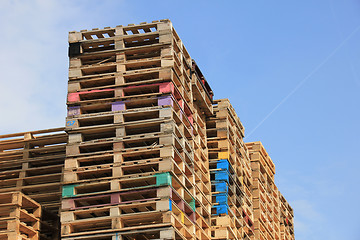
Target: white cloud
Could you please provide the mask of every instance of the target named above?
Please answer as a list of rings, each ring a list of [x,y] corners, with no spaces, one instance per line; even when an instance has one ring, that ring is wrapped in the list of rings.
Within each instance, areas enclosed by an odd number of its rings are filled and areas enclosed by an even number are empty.
[[[65,95],[64,88],[66,84],[66,68],[62,70],[58,67],[64,68],[66,65],[62,62],[67,60],[64,58],[60,58],[57,50],[60,46],[66,51],[65,44],[63,46],[58,39],[57,29],[53,29],[53,24],[61,20],[61,16],[57,14],[51,14],[57,10],[61,12],[65,10],[56,4],[55,1],[8,1],[2,4],[0,18],[2,34],[0,41],[0,50],[3,56],[0,60],[0,70],[2,74],[0,78],[0,95],[1,99],[0,108],[3,112],[1,120],[2,131],[6,132],[30,130],[52,127],[61,126],[65,120],[59,116],[64,114],[65,105],[62,109],[58,103]],[[48,115],[48,108],[58,109],[54,114]],[[53,72],[60,73],[56,77]]]
[[[80,30],[89,24],[93,27],[101,27],[92,16],[97,16],[106,14],[105,8],[109,10],[113,2],[101,1],[96,1],[96,4],[90,5],[88,1],[31,0],[27,1],[13,0],[1,0],[0,5],[0,28],[2,32],[0,40],[0,49],[1,53],[0,64],[0,108],[2,112],[0,120],[1,129],[0,134],[63,126],[65,121],[66,112],[67,70],[68,66],[67,49],[67,39],[68,31]],[[114,25],[122,24],[115,21]],[[116,1],[118,5],[123,1]],[[105,20],[109,16],[103,16]]]

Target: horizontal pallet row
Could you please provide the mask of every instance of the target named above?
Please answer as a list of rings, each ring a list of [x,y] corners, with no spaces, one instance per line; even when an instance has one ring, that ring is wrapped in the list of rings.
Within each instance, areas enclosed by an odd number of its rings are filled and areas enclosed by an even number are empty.
[[[84,135],[89,135],[93,134],[96,135],[100,130],[98,129],[135,128],[141,128],[142,125],[159,123],[171,119],[185,137],[190,140],[195,139],[197,135],[203,136],[202,129],[191,123],[188,118],[182,114],[182,112],[168,105],[168,106],[149,107],[145,108],[128,110],[98,114],[87,114],[67,117],[67,132],[76,133],[84,133]],[[143,129],[142,132],[156,132],[157,129],[148,129],[150,130]],[[136,132],[129,130],[123,134],[136,135]],[[87,140],[85,137],[83,140]]]
[[[192,103],[191,99],[187,96],[186,90],[182,90],[177,87],[174,83],[166,79],[159,82],[144,83],[123,87],[116,87],[93,90],[82,91],[70,93],[68,95],[68,106],[78,105],[76,106],[104,103],[111,102],[126,101],[131,101],[136,98],[140,98],[156,96],[161,96],[167,93],[171,93],[184,111],[188,111],[192,113],[191,107]]]
[[[70,58],[84,53],[92,53],[100,51],[102,52],[116,49],[117,50],[142,46],[153,45],[159,43],[167,43],[171,42],[176,45],[177,49],[181,51],[186,61],[192,61],[189,55],[176,32],[172,26],[172,23],[168,20],[157,21],[157,22],[128,26],[118,26],[114,28],[100,29],[96,29],[77,32],[78,31],[69,32],[69,43],[73,45],[69,52]],[[75,49],[81,50],[76,52]],[[110,45],[106,45],[107,42]]]
[[[120,231],[106,232],[98,231],[93,233],[89,235],[83,235],[67,237],[63,237],[62,239],[67,240],[109,240],[132,239],[153,239],[176,240],[180,240],[195,239],[195,237],[191,238],[192,237],[185,238],[181,231],[171,226],[162,226],[164,227],[143,228],[135,229],[124,231]]]

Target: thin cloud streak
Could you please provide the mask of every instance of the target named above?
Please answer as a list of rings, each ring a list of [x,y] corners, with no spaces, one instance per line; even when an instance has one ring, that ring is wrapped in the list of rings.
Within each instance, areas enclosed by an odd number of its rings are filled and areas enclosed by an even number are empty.
[[[281,100],[279,104],[274,107],[255,127],[255,128],[250,131],[244,139],[245,140],[253,134],[270,116],[284,103],[310,78],[320,69],[336,54],[338,50],[342,48],[348,40],[352,38],[360,29],[360,25],[354,29],[334,50],[318,65],[301,81],[300,81],[292,91]]]

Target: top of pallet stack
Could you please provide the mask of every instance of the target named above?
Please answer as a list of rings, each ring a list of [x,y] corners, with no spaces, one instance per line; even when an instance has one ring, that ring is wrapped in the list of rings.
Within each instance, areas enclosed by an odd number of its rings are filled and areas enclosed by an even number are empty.
[[[41,130],[25,132],[16,133],[10,134],[0,135],[0,152],[4,151],[17,150],[23,148],[26,142],[35,142],[38,144],[43,144],[40,142],[45,141],[47,145],[51,143],[56,144],[66,142],[67,137],[64,131],[64,127],[57,128]]]
[[[127,26],[106,27],[102,29],[94,28],[91,30],[85,30],[69,32],[69,56],[70,60],[69,75],[69,91],[74,92],[78,92],[81,90],[89,90],[83,88],[89,82],[93,83],[97,82],[96,86],[103,88],[124,88],[133,85],[147,84],[156,82],[173,81],[186,102],[194,105],[197,109],[192,109],[192,112],[198,112],[210,117],[213,113],[213,92],[196,62],[191,57],[183,43],[174,28],[170,20],[166,19],[158,21],[154,21],[150,23],[143,22],[139,24],[130,24]],[[111,100],[124,101],[126,96],[117,92]],[[98,81],[100,77],[106,77],[107,81]],[[72,101],[67,104],[78,104]],[[88,94],[82,91],[81,95]],[[100,90],[97,88],[92,90]]]
[[[256,141],[258,142],[252,142],[246,143],[246,145],[250,152],[250,155],[252,155],[256,153],[258,153],[261,155],[254,158],[251,158],[251,161],[257,161],[259,160],[260,162],[264,161],[262,164],[271,171],[271,174],[274,175],[275,173],[275,165],[270,157],[267,152],[263,145],[260,141]]]
[[[128,24],[127,26],[119,25],[115,27],[104,27],[103,29],[95,28],[88,30],[86,29],[78,31],[69,31],[69,37],[68,41],[71,43],[80,41],[85,40],[91,40],[109,38],[117,36],[122,36],[138,34],[143,34],[170,29],[172,28],[172,24],[170,20],[166,19],[158,20],[150,22],[152,23],[142,22],[139,24]]]
[[[238,128],[242,135],[243,138],[245,129],[240,120],[235,110],[231,104],[229,100],[230,99],[224,98],[226,99],[218,99],[213,101],[214,103],[213,107],[214,109],[214,115],[215,113],[218,118],[223,118],[227,116],[227,115],[231,116],[231,117],[236,124]],[[226,110],[227,112],[228,113],[223,113],[222,110]]]

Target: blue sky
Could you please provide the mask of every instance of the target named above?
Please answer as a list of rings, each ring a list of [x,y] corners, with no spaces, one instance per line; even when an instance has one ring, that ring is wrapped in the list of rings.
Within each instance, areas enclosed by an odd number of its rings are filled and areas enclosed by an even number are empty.
[[[143,22],[167,18],[171,20],[192,57],[197,61],[215,93],[215,98],[229,98],[246,128],[247,141],[262,141],[276,165],[276,184],[295,209],[295,231],[297,240],[319,240],[360,239],[359,203],[360,197],[358,172],[360,165],[358,150],[360,141],[359,113],[360,105],[360,4],[359,0],[275,1],[155,1],[37,0],[19,1],[1,0],[0,5],[0,26],[1,30],[0,47],[1,55],[0,62],[1,134],[63,126],[65,119],[65,104],[67,77],[67,35],[69,31]]]

